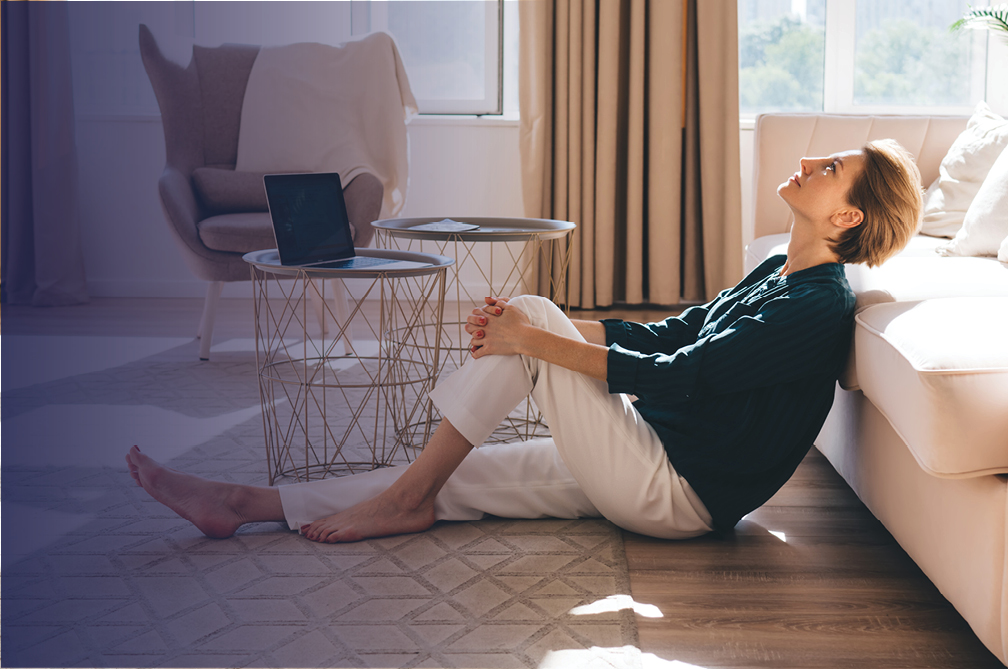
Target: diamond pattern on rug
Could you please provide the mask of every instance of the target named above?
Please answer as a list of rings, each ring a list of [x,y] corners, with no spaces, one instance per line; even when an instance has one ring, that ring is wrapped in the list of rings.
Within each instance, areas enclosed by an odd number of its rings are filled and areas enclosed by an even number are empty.
[[[154,408],[177,417],[178,425],[200,418],[199,430],[179,429],[192,442],[173,451],[171,422],[156,425],[173,468],[239,483],[264,483],[265,467],[261,414],[235,419],[235,414],[259,403],[254,357],[245,352],[226,353],[211,363],[194,364],[189,345],[97,371],[3,392],[5,463],[2,473],[4,513],[3,540],[2,653],[6,666],[435,666],[534,667],[577,652],[578,665],[640,666],[636,626],[631,610],[575,615],[572,609],[630,591],[620,531],[605,520],[518,521],[494,518],[462,523],[439,523],[424,533],[339,545],[315,545],[278,523],[249,524],[228,540],[210,540],[136,487],[119,461],[132,443],[104,443],[123,433],[123,427],[78,423],[89,407]],[[7,421],[43,409],[53,422],[66,416],[59,443],[34,443],[7,429]],[[148,411],[132,427],[142,445],[151,433]],[[32,455],[41,452],[49,455],[33,465]]]

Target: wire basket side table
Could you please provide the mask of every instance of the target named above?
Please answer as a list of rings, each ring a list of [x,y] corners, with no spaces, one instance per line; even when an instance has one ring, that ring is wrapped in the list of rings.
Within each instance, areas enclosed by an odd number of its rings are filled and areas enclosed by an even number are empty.
[[[381,266],[343,269],[283,267],[274,249],[245,254],[253,279],[256,353],[270,486],[280,479],[300,482],[410,462],[428,440],[432,425],[428,394],[435,385],[442,354],[440,346],[447,270],[455,261],[435,254],[359,249],[358,255],[427,263],[422,267],[383,270]],[[359,298],[351,297],[348,316],[340,321],[326,298],[336,293],[335,281],[357,279]],[[334,331],[317,335],[312,324],[319,304],[335,325]],[[368,337],[360,340],[345,336],[354,322],[367,328]],[[326,279],[332,287],[327,296]]]
[[[442,232],[415,230],[416,226],[443,220],[439,218],[410,218],[378,220],[373,223],[378,248],[408,251],[422,251],[426,242],[434,245],[436,253],[455,258],[455,263],[448,273],[446,299],[455,301],[457,310],[448,312],[442,330],[441,348],[444,352],[437,374],[447,374],[461,367],[467,359],[469,335],[465,331],[466,318],[472,308],[483,305],[484,294],[474,295],[463,280],[462,272],[473,269],[487,295],[536,294],[539,283],[545,285],[552,300],[569,312],[566,280],[571,254],[570,238],[576,226],[573,222],[548,219],[481,217],[461,217],[454,220],[480,226],[474,230],[462,232]],[[491,441],[525,440],[550,434],[530,398],[494,432]],[[504,264],[501,280],[494,272],[494,257]],[[488,259],[481,261],[478,245],[489,251]]]

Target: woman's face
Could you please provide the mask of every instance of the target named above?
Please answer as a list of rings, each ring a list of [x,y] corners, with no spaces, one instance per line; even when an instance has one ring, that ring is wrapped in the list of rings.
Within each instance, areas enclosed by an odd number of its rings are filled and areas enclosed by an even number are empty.
[[[800,169],[785,182],[778,187],[778,194],[794,212],[796,220],[800,218],[817,223],[833,220],[834,216],[854,209],[847,201],[847,195],[856,177],[864,168],[864,158],[861,150],[852,150],[823,157],[801,158]]]

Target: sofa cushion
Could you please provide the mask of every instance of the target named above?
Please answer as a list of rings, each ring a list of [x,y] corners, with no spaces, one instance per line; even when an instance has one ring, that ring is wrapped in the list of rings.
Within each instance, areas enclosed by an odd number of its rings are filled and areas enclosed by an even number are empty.
[[[236,171],[232,168],[210,166],[194,169],[192,176],[194,188],[207,211],[216,214],[244,212],[262,212],[269,211],[263,181],[264,173],[256,172]]]
[[[967,211],[962,226],[951,241],[939,246],[938,250],[941,255],[954,256],[996,256],[1002,240],[1008,237],[1008,146],[1001,153],[989,172]]]
[[[858,378],[864,395],[884,414],[924,470],[936,476],[959,478],[1008,472],[1008,296],[948,298],[874,305],[855,316],[856,361]]]
[[[847,280],[857,296],[856,311],[860,312],[871,305],[888,302],[915,301],[936,298],[966,296],[1008,296],[1008,267],[994,258],[972,257],[941,257],[933,250],[945,240],[920,235],[915,237],[905,250],[879,267],[872,268],[862,265],[846,265]]]
[[[199,235],[202,241],[208,248],[219,251],[242,253],[277,247],[269,213],[255,212],[247,212],[218,215],[207,218],[197,224]]]
[[[921,231],[925,234],[943,237],[953,237],[962,225],[966,213],[990,169],[1008,142],[1008,121],[992,111],[982,100],[978,105],[966,128],[953,143],[940,165],[938,178],[928,188],[925,199]]]

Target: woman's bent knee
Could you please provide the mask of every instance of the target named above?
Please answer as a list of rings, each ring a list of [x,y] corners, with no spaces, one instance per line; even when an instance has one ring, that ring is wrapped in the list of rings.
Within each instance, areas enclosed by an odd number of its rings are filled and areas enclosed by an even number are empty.
[[[582,338],[570,320],[556,304],[547,298],[541,296],[524,294],[510,299],[508,304],[517,308],[528,317],[532,325],[569,337]]]

